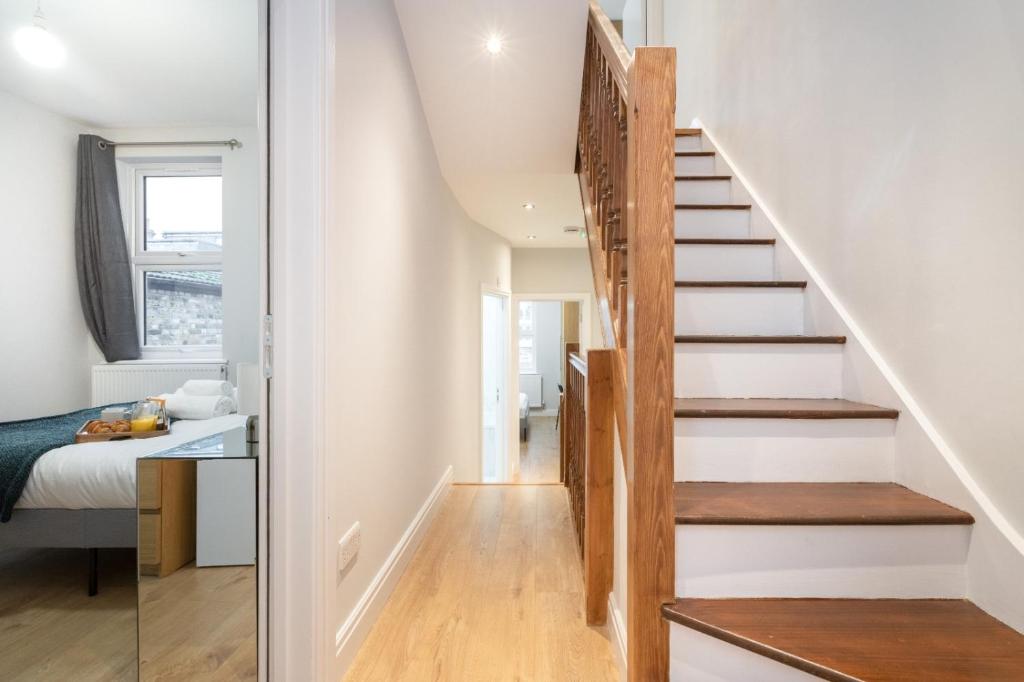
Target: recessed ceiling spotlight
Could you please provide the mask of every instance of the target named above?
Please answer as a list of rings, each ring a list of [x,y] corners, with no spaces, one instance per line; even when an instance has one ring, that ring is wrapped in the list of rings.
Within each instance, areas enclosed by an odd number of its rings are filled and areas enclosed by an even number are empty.
[[[54,68],[60,66],[65,60],[66,50],[59,40],[47,31],[45,24],[45,17],[38,3],[32,26],[25,26],[17,30],[14,35],[14,43],[17,50],[25,60],[37,66],[45,68]]]
[[[488,52],[493,55],[497,55],[501,53],[503,48],[503,40],[498,34],[493,34],[486,40],[485,47]]]
[[[538,236],[530,234],[532,235],[527,235],[526,239],[527,238],[529,240],[536,240]]]
[[[536,206],[532,203],[531,202],[527,202],[522,204],[522,208],[528,211],[534,210]]]
[[[571,234],[583,232],[583,228],[578,226],[570,226],[572,225],[563,227],[563,232]]]

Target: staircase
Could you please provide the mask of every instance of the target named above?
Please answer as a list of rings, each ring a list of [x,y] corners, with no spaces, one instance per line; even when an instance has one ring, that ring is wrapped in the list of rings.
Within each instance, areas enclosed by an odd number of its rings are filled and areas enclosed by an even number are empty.
[[[751,205],[732,203],[734,183],[698,129],[676,130],[675,171],[675,412],[674,437],[675,601],[661,608],[670,626],[670,678],[675,681],[734,680],[1012,680],[1024,680],[1024,637],[966,601],[966,559],[973,521],[971,515],[894,483],[896,410],[843,400],[843,336],[810,334],[804,282],[776,280],[775,241],[751,235]]]
[[[991,525],[985,517],[972,547],[972,515],[896,483],[898,410],[844,399],[860,394],[867,358],[841,334],[840,315],[801,278],[781,279],[779,273],[803,272],[786,245],[776,243],[759,209],[739,198],[747,195],[699,129],[674,129],[675,50],[642,46],[630,54],[595,0],[590,0],[576,158],[592,268],[611,374],[601,410],[586,409],[588,431],[617,436],[625,485],[615,482],[614,509],[585,515],[584,564],[600,568],[586,586],[588,623],[603,623],[605,597],[616,570],[616,604],[623,602],[628,682],[771,682],[808,679],[892,681],[1024,680],[1024,637],[966,600],[968,554],[984,553],[985,571],[1001,580],[1007,555],[990,551]],[[581,451],[581,471],[605,466],[586,441]],[[607,494],[608,480],[598,477],[580,499]],[[898,429],[903,458],[916,456],[903,450],[915,422]],[[1006,594],[1008,582],[983,588],[991,594]],[[612,516],[625,518],[625,532],[613,531]],[[986,575],[972,572],[974,590]]]

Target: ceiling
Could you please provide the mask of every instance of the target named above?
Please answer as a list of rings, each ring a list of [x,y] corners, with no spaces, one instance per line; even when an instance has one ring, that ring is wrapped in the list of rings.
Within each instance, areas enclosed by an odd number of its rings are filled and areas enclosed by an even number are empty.
[[[37,0],[1,0],[0,5],[0,88],[55,112],[99,128],[136,127],[186,127],[256,125],[258,57],[258,0],[42,0],[48,31],[61,40],[67,49],[67,63],[55,69],[42,69],[25,62],[14,49],[12,36],[16,29],[32,23]]]
[[[395,0],[419,91],[444,176],[467,213],[477,221],[509,239],[514,246],[585,246],[585,241],[562,231],[566,225],[581,226],[583,219],[578,186],[573,169],[588,2],[584,0]],[[501,36],[503,48],[499,55],[489,54],[484,46],[491,35]],[[537,205],[531,212],[521,208],[527,202]]]

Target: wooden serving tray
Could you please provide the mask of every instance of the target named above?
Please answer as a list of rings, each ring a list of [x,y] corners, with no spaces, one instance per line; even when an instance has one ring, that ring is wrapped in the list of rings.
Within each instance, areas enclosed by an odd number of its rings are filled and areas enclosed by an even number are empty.
[[[89,424],[99,420],[89,420],[83,425],[75,435],[75,443],[84,443],[123,440],[149,438],[169,435],[170,430],[166,428],[153,431],[135,432],[89,433],[86,430]]]

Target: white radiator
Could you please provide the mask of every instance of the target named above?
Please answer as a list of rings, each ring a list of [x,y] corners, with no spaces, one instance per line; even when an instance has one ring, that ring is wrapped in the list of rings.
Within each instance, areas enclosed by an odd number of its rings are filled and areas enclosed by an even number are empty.
[[[543,407],[543,375],[539,374],[519,374],[519,390],[528,396],[529,407]]]
[[[92,405],[96,406],[114,403],[136,401],[162,393],[172,392],[178,388],[186,381],[192,379],[225,379],[227,375],[227,366],[224,362],[166,363],[131,362],[133,363],[96,365],[92,367]]]

